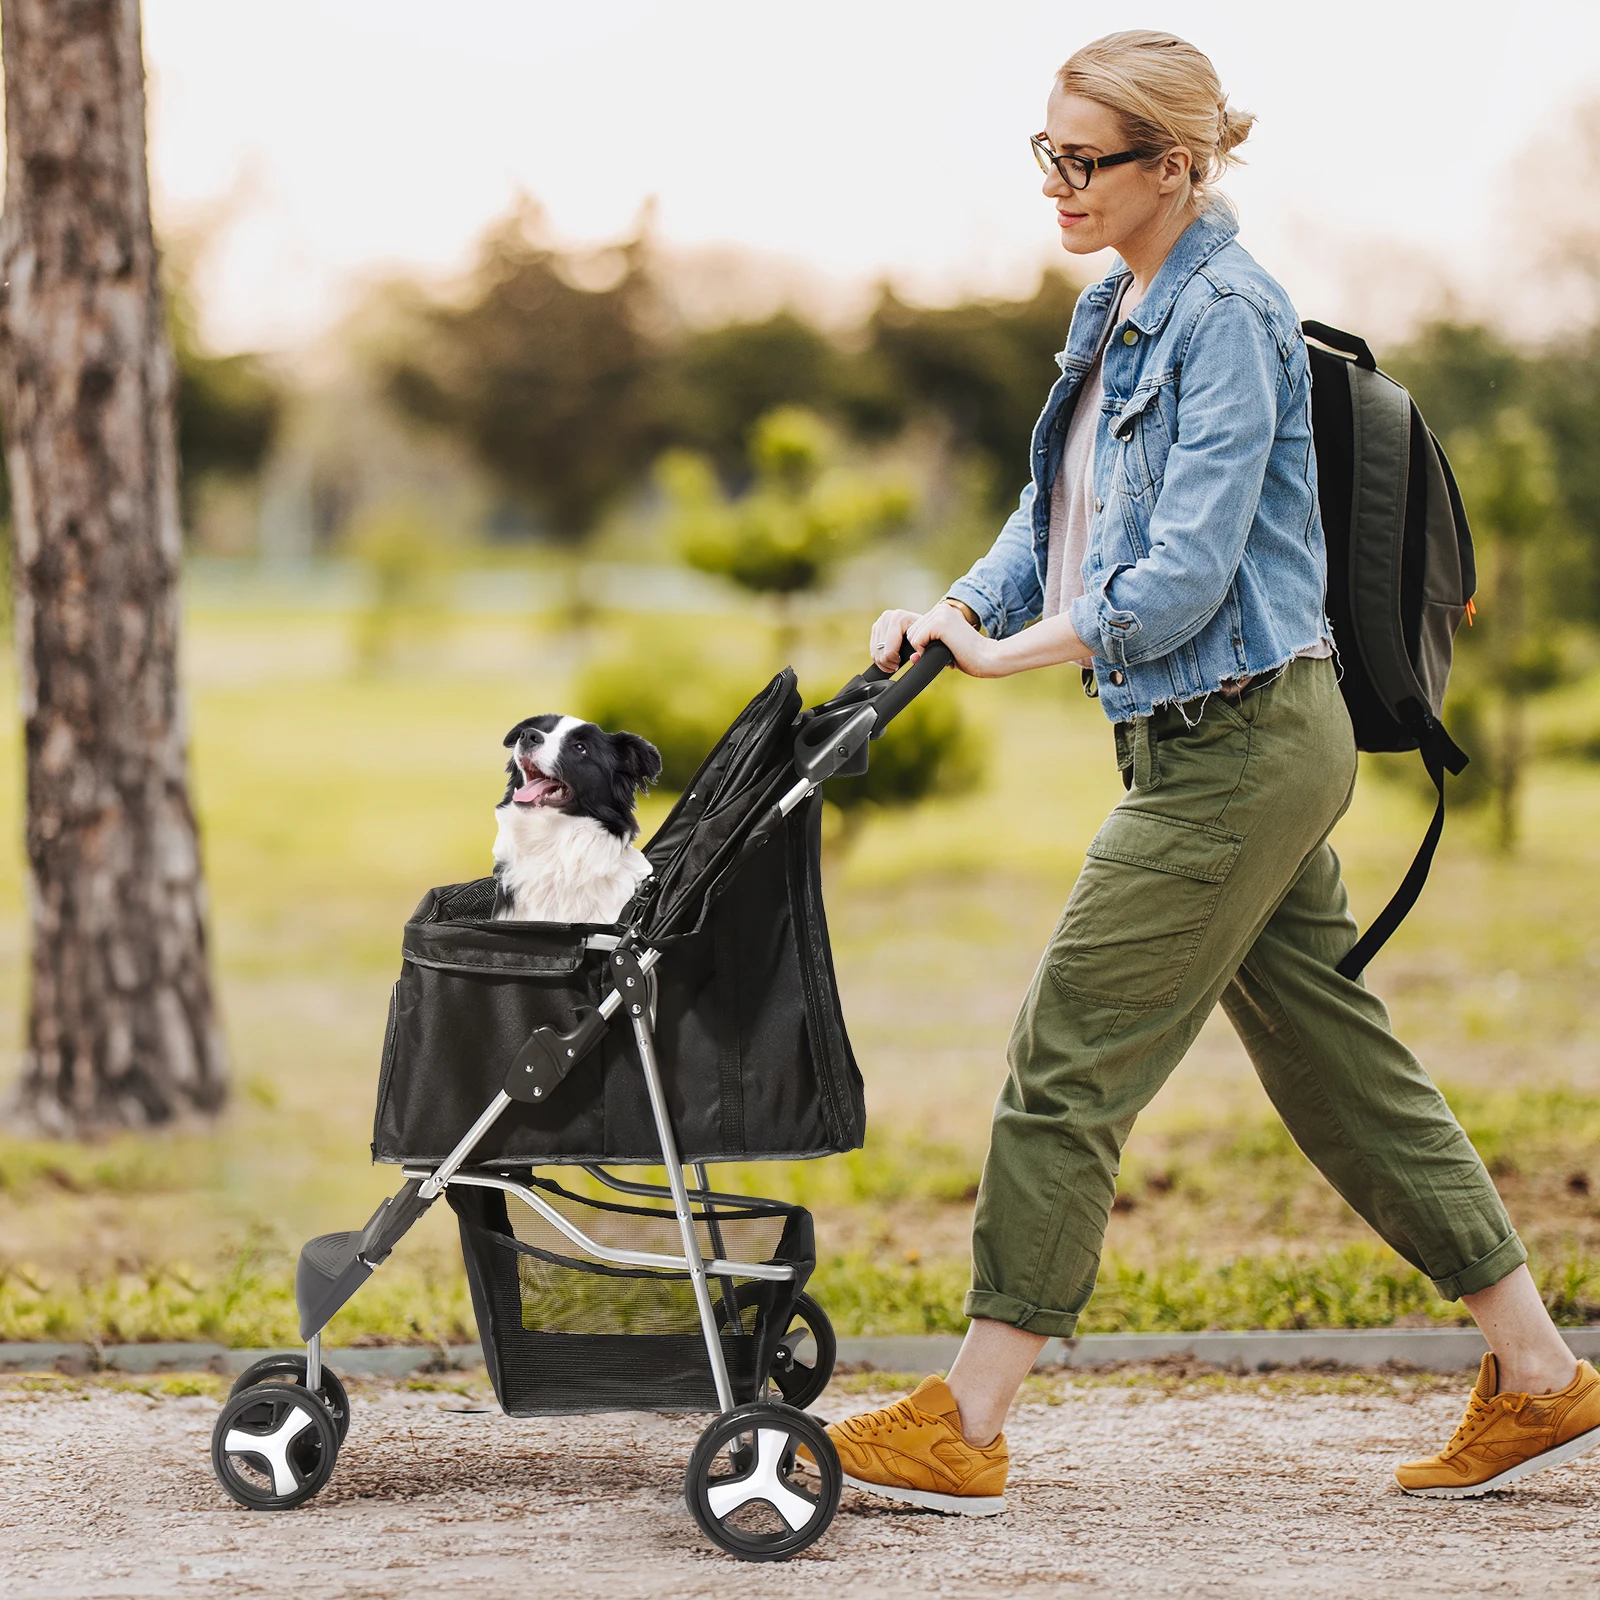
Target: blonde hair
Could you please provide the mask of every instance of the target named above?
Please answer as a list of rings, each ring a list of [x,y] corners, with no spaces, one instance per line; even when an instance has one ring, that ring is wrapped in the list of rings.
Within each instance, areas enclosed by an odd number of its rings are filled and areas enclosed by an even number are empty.
[[[1171,34],[1148,30],[1127,30],[1108,35],[1077,50],[1056,73],[1061,91],[1092,100],[1110,109],[1122,121],[1129,146],[1151,162],[1178,146],[1190,152],[1192,194],[1196,206],[1205,207],[1211,200],[1208,186],[1241,158],[1234,153],[1253,127],[1255,116],[1230,107],[1211,60],[1191,44]]]

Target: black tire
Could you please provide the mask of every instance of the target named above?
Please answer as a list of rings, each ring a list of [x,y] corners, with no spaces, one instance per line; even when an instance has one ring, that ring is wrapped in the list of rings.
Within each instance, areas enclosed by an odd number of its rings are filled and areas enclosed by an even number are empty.
[[[775,1398],[783,1404],[802,1410],[815,1403],[830,1382],[837,1355],[837,1339],[830,1320],[818,1302],[803,1292],[796,1297],[789,1321],[777,1344],[767,1377],[778,1392]],[[757,1301],[761,1291],[755,1284],[740,1284],[733,1289],[734,1303],[740,1314]],[[719,1326],[727,1327],[728,1317],[723,1298],[717,1299],[716,1314]]]
[[[230,1390],[230,1398],[247,1388],[269,1381],[292,1383],[305,1387],[308,1363],[304,1355],[285,1353],[262,1358],[245,1369],[235,1380]],[[350,1424],[350,1410],[347,1392],[337,1375],[325,1363],[321,1369],[321,1380],[318,1392],[334,1419],[341,1447],[347,1436]]]
[[[770,1376],[785,1405],[804,1411],[819,1399],[832,1376],[837,1354],[837,1339],[830,1320],[819,1304],[806,1293],[797,1297],[789,1325],[779,1342],[770,1370]]]
[[[771,1561],[789,1559],[815,1542],[831,1523],[838,1507],[843,1479],[836,1451],[818,1421],[788,1406],[764,1402],[743,1406],[714,1420],[698,1440],[685,1473],[685,1495],[691,1514],[706,1536],[722,1550],[744,1561]],[[795,1453],[798,1445],[805,1445],[816,1467],[816,1477],[797,1475]]]
[[[323,1488],[331,1476],[339,1448],[338,1430],[327,1406],[300,1384],[266,1381],[232,1395],[224,1405],[213,1429],[211,1451],[213,1469],[224,1490],[240,1505],[252,1510],[285,1511],[310,1499]],[[261,1440],[261,1448],[252,1448],[252,1440]]]

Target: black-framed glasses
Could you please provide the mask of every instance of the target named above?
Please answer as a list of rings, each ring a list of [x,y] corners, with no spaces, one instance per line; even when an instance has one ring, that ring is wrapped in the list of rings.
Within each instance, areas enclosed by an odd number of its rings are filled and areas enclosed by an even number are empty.
[[[1041,171],[1048,173],[1053,167],[1066,185],[1075,192],[1086,189],[1094,172],[1099,169],[1124,164],[1146,158],[1141,151],[1126,151],[1098,158],[1090,158],[1056,152],[1050,144],[1047,135],[1042,132],[1031,137],[1030,143]]]

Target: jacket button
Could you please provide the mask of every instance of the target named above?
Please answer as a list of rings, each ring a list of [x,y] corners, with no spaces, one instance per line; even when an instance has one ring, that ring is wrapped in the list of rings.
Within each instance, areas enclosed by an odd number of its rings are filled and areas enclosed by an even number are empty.
[[[1101,499],[1097,497],[1094,502],[1094,509],[1097,514],[1103,510],[1103,503]]]
[[[1124,682],[1124,674],[1119,670],[1115,670],[1110,673],[1110,680],[1114,685],[1121,686]]]
[[[1128,327],[1124,332],[1122,337],[1124,344],[1130,346],[1136,344],[1140,335],[1136,328]]]

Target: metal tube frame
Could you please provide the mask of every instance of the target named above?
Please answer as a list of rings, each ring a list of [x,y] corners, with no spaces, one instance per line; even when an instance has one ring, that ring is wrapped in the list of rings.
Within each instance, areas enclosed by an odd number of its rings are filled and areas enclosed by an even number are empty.
[[[477,1171],[458,1173],[449,1180],[450,1184],[499,1190],[518,1198],[585,1253],[610,1264],[679,1272],[691,1271],[690,1263],[685,1256],[629,1250],[601,1244],[588,1236],[556,1207],[535,1191],[511,1179]],[[789,1265],[732,1261],[718,1257],[704,1263],[705,1270],[717,1276],[729,1275],[773,1281],[790,1281],[795,1270]],[[420,1172],[410,1172],[409,1176],[419,1176]]]
[[[527,1185],[485,1171],[462,1171],[476,1145],[514,1101],[502,1090],[437,1168],[414,1166],[402,1168],[404,1178],[421,1180],[420,1196],[432,1200],[451,1184],[496,1189],[515,1196],[586,1254],[609,1264],[687,1273],[692,1285],[719,1404],[725,1415],[736,1403],[707,1278],[720,1278],[731,1333],[739,1327],[733,1278],[792,1282],[795,1269],[789,1265],[732,1261],[724,1258],[721,1230],[712,1205],[743,1206],[764,1202],[711,1191],[703,1162],[693,1166],[697,1189],[688,1189],[655,1053],[653,1035],[654,995],[646,1013],[632,1016],[635,1042],[660,1142],[667,1187],[614,1178],[598,1166],[582,1165],[597,1180],[620,1192],[671,1199],[683,1246],[683,1256],[616,1248],[593,1240],[555,1206]],[[321,1376],[320,1332],[308,1342],[308,1386],[315,1389]],[[809,779],[794,786],[779,803],[785,816],[816,787]],[[620,991],[614,988],[599,1004],[599,1014],[608,1021],[624,1004]],[[647,949],[638,956],[638,969],[647,976],[661,959],[658,950]],[[701,1252],[696,1221],[705,1220],[713,1254],[708,1260]],[[702,1206],[699,1220],[695,1215],[695,1202]],[[615,948],[617,940],[608,940],[604,948]]]

